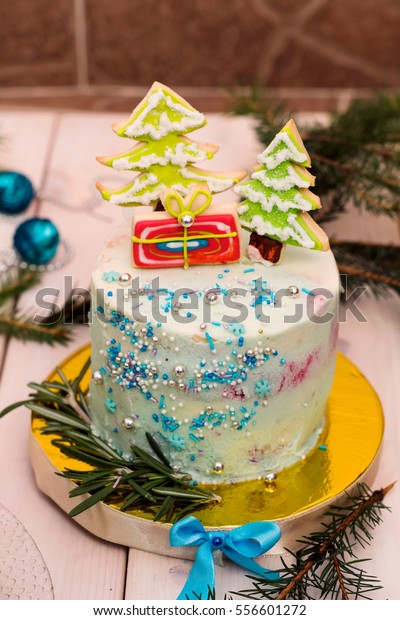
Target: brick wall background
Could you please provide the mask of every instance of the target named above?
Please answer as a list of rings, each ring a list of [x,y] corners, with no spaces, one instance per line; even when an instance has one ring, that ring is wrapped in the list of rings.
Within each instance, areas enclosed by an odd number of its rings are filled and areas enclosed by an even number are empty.
[[[295,107],[305,109],[330,109],[344,104],[355,92],[363,94],[378,88],[392,89],[400,87],[400,0],[266,0],[14,0],[0,3],[0,96],[2,104],[43,105],[97,109],[120,108],[130,110],[133,98],[139,99],[156,79],[176,88],[205,111],[223,109],[227,104],[226,88],[257,83],[275,89]]]

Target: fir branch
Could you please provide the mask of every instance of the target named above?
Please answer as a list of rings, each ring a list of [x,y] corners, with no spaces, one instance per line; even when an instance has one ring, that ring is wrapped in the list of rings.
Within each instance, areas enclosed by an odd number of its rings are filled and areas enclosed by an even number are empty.
[[[394,218],[400,213],[400,96],[380,94],[368,100],[354,100],[345,112],[332,115],[327,125],[316,124],[299,128],[312,161],[313,171],[317,179],[316,193],[320,196],[324,209],[312,212],[312,216],[321,226],[335,219],[352,204],[375,215],[383,215]],[[387,246],[393,260],[384,263],[380,260],[385,253],[385,246],[373,246],[367,244],[344,244],[332,243],[332,249],[343,273],[350,276],[351,288],[367,284],[376,295],[386,294],[390,289],[400,294],[400,271],[399,260],[395,255],[399,255],[399,248]],[[267,146],[291,116],[280,101],[265,98],[261,87],[256,87],[246,96],[233,96],[233,113],[251,115],[256,121],[256,131],[261,142]],[[373,256],[372,247],[377,251]]]
[[[21,406],[25,406],[45,422],[41,432],[53,436],[52,443],[65,455],[87,464],[89,468],[85,471],[66,468],[60,475],[71,480],[77,485],[70,493],[71,498],[90,494],[69,513],[73,518],[102,500],[118,505],[121,510],[136,509],[140,508],[152,512],[154,520],[175,521],[191,511],[219,501],[219,497],[195,485],[188,475],[175,472],[153,436],[146,435],[149,446],[149,453],[136,446],[132,446],[132,458],[128,460],[122,457],[103,440],[92,433],[89,407],[86,393],[82,385],[89,368],[90,360],[87,360],[77,377],[72,381],[68,380],[60,368],[58,370],[59,379],[40,383],[30,383],[29,387],[33,390],[29,399],[12,404],[0,412],[0,418]]]
[[[296,554],[287,549],[294,561],[291,566],[282,558],[281,578],[275,582],[264,578],[257,578],[253,584],[254,588],[233,593],[248,598],[282,600],[287,598],[296,600],[311,599],[311,589],[319,590],[320,598],[330,597],[346,599],[353,598],[368,598],[368,593],[381,587],[376,577],[368,576],[359,565],[362,561],[355,557],[355,542],[364,546],[372,540],[371,530],[381,522],[381,511],[387,508],[382,502],[387,493],[392,489],[395,483],[372,493],[365,484],[358,485],[359,493],[357,497],[348,497],[349,506],[334,506],[323,516],[331,518],[328,523],[322,522],[322,531],[312,533],[299,541],[303,546]]]
[[[2,278],[0,281],[0,306],[2,306],[5,302],[10,300],[15,301],[15,298],[29,289],[39,283],[40,279],[38,273],[30,270],[14,269],[10,269]]]
[[[345,242],[331,241],[331,247],[337,261],[339,272],[344,276],[348,276],[347,283],[343,279],[342,284],[353,290],[358,286],[368,285],[371,291],[377,296],[384,294],[388,288],[400,294],[400,246],[395,246],[350,242]]]
[[[40,343],[46,343],[52,345],[56,343],[66,344],[71,338],[72,334],[71,327],[67,325],[63,319],[65,314],[56,321],[47,323],[39,321],[35,317],[31,316],[26,312],[21,312],[16,309],[17,300],[19,295],[29,290],[40,282],[40,277],[38,272],[17,268],[11,268],[0,280],[0,335],[4,335],[24,341],[34,341]]]
[[[53,345],[57,343],[65,344],[70,340],[71,336],[70,330],[64,327],[46,327],[36,322],[30,317],[14,313],[13,317],[0,314],[0,335],[4,335],[24,341],[33,341]]]

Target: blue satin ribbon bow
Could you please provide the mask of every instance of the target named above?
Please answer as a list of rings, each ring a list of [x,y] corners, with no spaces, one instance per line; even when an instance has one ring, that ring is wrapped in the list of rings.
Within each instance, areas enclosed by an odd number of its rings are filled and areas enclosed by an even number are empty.
[[[213,551],[220,550],[229,558],[237,564],[252,572],[272,580],[280,578],[279,572],[274,572],[259,565],[253,558],[263,554],[275,545],[282,535],[279,526],[272,522],[253,522],[227,532],[223,531],[206,531],[200,521],[192,516],[188,516],[174,524],[170,531],[170,545],[175,546],[199,546],[196,557],[192,568],[184,587],[176,600],[194,600],[198,598],[207,599],[208,595],[208,588],[214,589],[215,577]]]

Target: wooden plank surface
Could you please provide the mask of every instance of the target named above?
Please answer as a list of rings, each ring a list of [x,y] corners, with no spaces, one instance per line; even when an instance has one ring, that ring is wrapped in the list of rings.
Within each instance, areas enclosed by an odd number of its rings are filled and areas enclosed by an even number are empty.
[[[28,455],[28,437],[31,430],[28,411],[20,411],[1,421],[0,450],[2,461],[8,465],[0,469],[0,501],[19,518],[35,540],[48,566],[52,578],[56,599],[122,599],[124,591],[126,566],[126,550],[94,537],[81,528],[38,491],[34,482]],[[110,222],[99,219],[79,208],[90,195],[93,177],[97,175],[99,166],[94,157],[111,143],[114,135],[108,130],[110,119],[77,115],[56,117],[50,113],[51,125],[57,123],[50,156],[42,158],[41,167],[34,179],[46,194],[76,207],[76,211],[62,209],[49,200],[39,203],[38,214],[53,220],[62,235],[70,241],[74,250],[74,259],[62,271],[46,272],[40,286],[59,289],[62,297],[65,286],[65,276],[71,276],[75,286],[88,286],[91,268],[96,255],[109,231]],[[78,329],[77,338],[68,347],[25,344],[14,341],[10,343],[3,369],[0,407],[26,397],[28,381],[41,381],[70,352],[89,340],[87,328]],[[18,140],[22,159],[25,149],[35,152],[42,139],[46,143],[46,134],[34,136],[23,144],[19,130],[24,131],[27,123],[24,113],[16,113],[10,126],[10,140]],[[32,307],[35,291],[29,291],[20,301],[20,307]],[[42,116],[32,112],[29,116],[29,125],[35,126]]]
[[[115,224],[125,220],[129,226],[130,210],[102,205],[92,188],[96,179],[117,187],[120,181],[126,183],[129,173],[119,173],[100,167],[94,156],[120,152],[131,145],[112,134],[111,122],[118,119],[118,115],[75,113],[56,115],[50,112],[9,112],[2,113],[1,130],[9,136],[7,150],[3,152],[2,167],[24,171],[46,195],[68,204],[77,211],[62,208],[48,198],[37,205],[39,215],[50,217],[57,225],[62,235],[72,243],[75,257],[61,272],[45,273],[42,285],[59,289],[62,298],[66,284],[65,276],[71,276],[74,286],[88,287],[93,260]],[[0,470],[0,501],[19,518],[35,540],[50,570],[57,599],[175,599],[190,568],[190,563],[113,545],[95,538],[77,525],[36,489],[28,457],[29,415],[21,410],[0,422],[0,450],[2,466]],[[350,314],[340,328],[340,348],[357,364],[374,386],[383,403],[386,420],[385,438],[375,485],[385,485],[397,478],[399,467],[400,424],[398,415],[400,360],[400,300],[394,296],[382,301],[363,296],[359,304],[368,321],[360,324]],[[69,353],[88,340],[87,328],[78,329],[74,342],[66,347],[56,346],[24,345],[14,341],[7,347],[1,378],[0,407],[27,396],[27,381],[42,379]],[[213,170],[251,168],[259,149],[249,120],[209,115],[207,127],[196,133],[196,140],[220,144],[220,151],[209,165]],[[368,569],[382,579],[386,589],[375,594],[375,598],[398,598],[400,591],[395,570],[400,548],[399,526],[400,490],[396,487],[387,499],[394,511],[384,515],[384,524],[376,530],[372,547],[364,555],[374,558]],[[350,238],[399,241],[398,229],[389,219],[361,217],[355,212],[331,226],[332,235],[345,234]],[[224,567],[217,567],[217,598],[223,598],[225,594],[249,586],[250,582],[237,567],[228,562]],[[8,245],[15,222],[0,222],[0,248]],[[32,291],[20,301],[21,307],[32,306],[34,297]],[[87,210],[88,204],[99,204],[94,211]]]

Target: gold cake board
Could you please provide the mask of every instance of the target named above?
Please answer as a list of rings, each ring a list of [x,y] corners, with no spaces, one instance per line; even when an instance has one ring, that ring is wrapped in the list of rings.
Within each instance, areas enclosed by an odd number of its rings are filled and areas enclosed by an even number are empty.
[[[266,486],[262,480],[223,485],[213,485],[208,487],[223,498],[221,503],[193,512],[208,530],[227,530],[251,521],[271,520],[279,524],[282,532],[281,540],[267,555],[283,554],[287,548],[295,550],[301,537],[319,529],[322,515],[329,505],[343,502],[347,493],[352,493],[359,483],[372,478],[383,433],[384,422],[381,404],[373,388],[353,363],[339,352],[333,387],[328,403],[327,424],[314,449],[304,460],[278,473],[275,487]],[[152,522],[150,515],[142,511],[122,512],[111,505],[100,502],[74,519],[88,531],[110,542],[163,555],[193,560],[197,549],[190,547],[170,547],[169,542],[170,524]],[[32,417],[31,459],[38,487],[67,513],[87,496],[69,499],[69,491],[76,486],[73,482],[55,474],[65,468],[88,469],[87,464],[65,457],[51,442],[52,437],[39,433],[44,421]],[[90,346],[86,345],[65,360],[60,367],[68,378],[75,378],[90,354]],[[53,380],[57,375],[56,368],[48,379]],[[88,383],[90,378],[89,371],[84,379]]]

